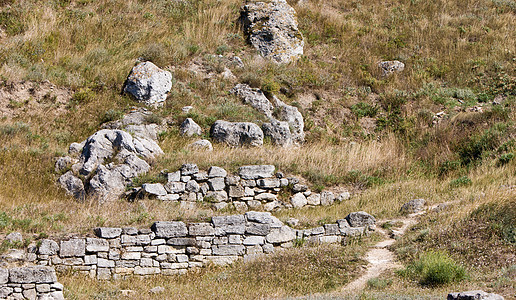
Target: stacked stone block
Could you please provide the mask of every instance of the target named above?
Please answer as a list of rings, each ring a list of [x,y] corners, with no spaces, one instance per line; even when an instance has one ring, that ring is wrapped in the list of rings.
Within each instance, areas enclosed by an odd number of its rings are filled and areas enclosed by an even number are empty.
[[[260,255],[274,252],[277,247],[285,248],[292,247],[297,239],[313,244],[326,243],[345,243],[347,236],[366,234],[368,230],[374,230],[375,218],[363,212],[353,213],[335,223],[311,229],[297,230],[286,225],[268,212],[250,211],[242,215],[214,216],[210,222],[189,224],[179,221],[157,221],[148,229],[100,227],[94,230],[97,237],[75,238],[59,241],[44,239],[39,246],[28,249],[36,254],[36,263],[43,266],[53,266],[59,271],[73,270],[98,279],[120,278],[131,275],[146,275],[161,274],[165,275],[184,274],[188,269],[203,267],[210,263],[221,265],[232,263],[239,258],[250,259]]]
[[[272,211],[283,208],[300,208],[306,206],[332,205],[336,201],[344,200],[349,198],[349,193],[343,193],[337,196],[330,192],[314,193],[305,185],[299,183],[299,179],[293,177],[285,179],[282,173],[275,173],[275,165],[252,165],[239,167],[238,175],[230,175],[222,168],[213,166],[207,171],[202,171],[194,164],[184,164],[177,172],[167,173],[167,182],[163,184],[159,183],[143,184],[141,190],[137,188],[136,192],[165,201],[180,202],[185,205],[200,202],[208,202],[213,203],[213,207],[218,210],[226,208],[231,204],[237,211],[259,210]],[[288,200],[281,199],[277,196],[283,188],[293,194]]]
[[[49,300],[53,299],[58,300],[64,299],[63,292],[63,285],[57,282],[56,272],[53,268],[41,266],[31,266],[27,267],[0,268],[0,299],[45,299]]]

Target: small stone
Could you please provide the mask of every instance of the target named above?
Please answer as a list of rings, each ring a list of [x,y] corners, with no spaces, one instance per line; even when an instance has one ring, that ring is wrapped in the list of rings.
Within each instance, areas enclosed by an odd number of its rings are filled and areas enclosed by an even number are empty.
[[[186,183],[185,190],[189,192],[194,192],[196,193],[200,191],[200,187],[198,183],[195,180],[191,180]]]
[[[321,195],[320,202],[321,200],[321,205],[326,206],[332,205],[334,203],[335,197],[333,193],[331,192],[322,192]]]
[[[199,172],[199,169],[197,165],[196,164],[188,163],[187,164],[183,164],[180,170],[182,176],[187,176],[195,174]]]
[[[185,136],[190,137],[194,135],[199,135],[199,137],[202,133],[202,131],[201,127],[190,118],[186,118],[180,126],[180,134]]]
[[[224,178],[212,178],[208,180],[208,184],[210,188],[210,190],[215,191],[221,191],[225,189],[225,182]]]
[[[165,288],[161,287],[162,286],[159,286],[155,287],[149,290],[150,293],[155,294],[161,293],[165,292]]]
[[[427,202],[423,199],[413,199],[415,200],[411,200],[403,205],[400,210],[404,213],[416,213],[422,211],[426,203]]]
[[[212,143],[209,140],[203,139],[199,140],[198,140],[190,144],[189,147],[190,148],[194,150],[203,151],[213,151],[213,147]]]
[[[294,194],[291,199],[291,202],[294,208],[300,208],[306,205],[307,204],[307,200],[303,193],[296,193],[298,194]]]
[[[307,196],[307,203],[308,205],[312,205],[316,206],[321,204],[321,195],[316,193],[313,193],[315,194],[311,194],[308,198]]]
[[[193,106],[185,106],[182,108],[182,112],[185,113],[189,113],[193,108]]]
[[[70,239],[72,240],[65,241],[61,241],[60,248],[60,255],[61,257],[65,257],[84,256],[85,254],[85,240],[83,239]]]

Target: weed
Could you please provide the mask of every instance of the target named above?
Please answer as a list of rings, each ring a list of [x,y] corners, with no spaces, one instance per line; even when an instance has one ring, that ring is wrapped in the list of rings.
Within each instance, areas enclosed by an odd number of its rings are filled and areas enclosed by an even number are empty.
[[[377,278],[373,278],[367,281],[367,286],[371,289],[382,290],[386,288],[392,284],[392,280],[390,279],[384,279],[376,277]]]
[[[466,278],[466,270],[445,253],[436,251],[431,251],[423,254],[415,261],[410,264],[406,269],[399,271],[400,275],[409,277],[418,281],[423,285],[439,285],[452,283],[461,281]]]
[[[472,184],[472,180],[466,176],[465,176],[458,178],[451,181],[450,184],[451,187],[458,187],[467,186]]]
[[[507,164],[514,158],[514,154],[512,153],[508,153],[500,155],[498,159],[496,164],[498,167],[503,166]]]
[[[355,115],[357,118],[366,117],[375,117],[378,111],[378,107],[362,102],[357,103],[351,106],[351,110]]]

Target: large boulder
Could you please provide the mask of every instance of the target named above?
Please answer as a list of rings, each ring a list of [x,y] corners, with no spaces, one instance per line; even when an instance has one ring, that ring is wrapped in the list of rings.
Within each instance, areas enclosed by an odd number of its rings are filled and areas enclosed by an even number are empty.
[[[157,132],[161,126],[154,123],[148,124],[149,115],[146,110],[135,110],[121,120],[105,124],[106,128],[98,131],[81,143],[74,143],[72,153],[79,154],[78,162],[71,167],[72,170],[59,177],[58,183],[76,198],[83,199],[86,195],[94,197],[102,202],[117,198],[124,193],[126,187],[131,184],[133,178],[150,170],[149,162],[157,156],[164,153],[157,143]],[[78,174],[83,175],[84,181],[79,178]]]
[[[288,63],[297,59],[303,54],[304,41],[302,35],[298,29],[298,25],[295,10],[284,0],[275,0],[264,2],[252,2],[245,5],[241,8],[241,12],[240,20],[243,24],[245,32],[248,36],[249,41],[263,57],[270,59],[278,63]]]
[[[152,159],[158,155],[163,154],[163,152],[159,146],[155,141],[151,140],[134,137],[126,131],[119,130],[101,129],[87,139],[80,158],[82,165],[81,174],[86,175],[90,174],[98,166],[108,159],[114,159],[117,154],[123,150],[126,150],[125,154],[130,153],[140,156],[147,159]]]
[[[257,124],[246,122],[235,122],[235,123],[219,120],[212,125],[210,134],[215,141],[222,143],[226,143],[227,145],[235,147],[240,146],[263,146],[263,132]]]
[[[126,81],[123,88],[124,92],[130,94],[138,101],[151,106],[161,106],[166,99],[168,93],[172,86],[172,74],[159,68],[151,62],[142,62],[133,68]]]

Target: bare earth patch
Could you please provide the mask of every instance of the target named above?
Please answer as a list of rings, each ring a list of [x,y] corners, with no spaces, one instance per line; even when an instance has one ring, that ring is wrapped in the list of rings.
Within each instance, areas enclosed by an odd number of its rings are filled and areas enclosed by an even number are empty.
[[[40,83],[28,81],[21,81],[19,82],[0,82],[0,120],[9,121],[21,116],[36,116],[52,114],[56,115],[62,112],[66,109],[66,105],[73,95],[73,91],[68,88],[60,88],[50,82],[46,81]]]

